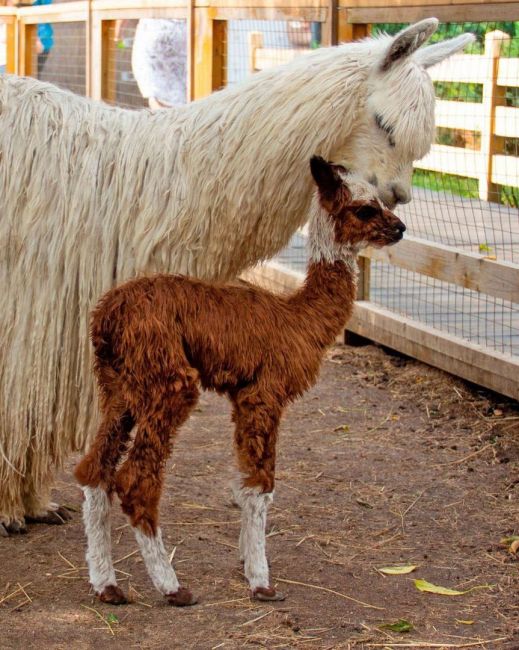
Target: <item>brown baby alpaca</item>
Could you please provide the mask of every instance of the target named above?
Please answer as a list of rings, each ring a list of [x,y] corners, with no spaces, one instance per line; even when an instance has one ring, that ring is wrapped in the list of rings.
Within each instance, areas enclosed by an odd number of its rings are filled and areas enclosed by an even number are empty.
[[[323,355],[351,314],[356,288],[356,256],[360,246],[381,246],[398,242],[405,228],[398,218],[371,198],[357,199],[346,170],[314,156],[310,166],[319,191],[313,204],[309,240],[312,255],[303,288],[288,296],[276,295],[252,286],[218,285],[180,276],[159,275],[132,280],[104,295],[93,312],[91,331],[103,419],[91,449],[76,468],[75,476],[86,489],[85,524],[89,538],[89,561],[92,584],[102,599],[117,602],[125,599],[110,572],[106,573],[96,557],[106,555],[106,523],[104,494],[117,493],[137,535],[150,576],[171,604],[191,604],[196,601],[186,589],[180,588],[170,564],[156,568],[165,557],[158,525],[158,513],[165,463],[171,451],[172,440],[197,403],[200,386],[228,396],[232,404],[237,461],[241,482],[234,496],[242,508],[241,553],[252,594],[259,599],[277,599],[282,597],[269,585],[264,543],[266,511],[274,486],[276,442],[280,418],[287,404],[304,393],[316,381]],[[96,533],[94,519],[102,510],[104,518]],[[130,446],[130,434],[135,425],[137,431]]]

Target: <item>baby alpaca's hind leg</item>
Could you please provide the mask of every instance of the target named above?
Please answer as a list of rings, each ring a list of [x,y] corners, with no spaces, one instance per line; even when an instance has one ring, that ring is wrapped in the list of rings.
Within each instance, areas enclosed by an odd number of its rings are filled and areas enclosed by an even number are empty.
[[[117,584],[112,558],[110,520],[110,500],[106,491],[102,487],[83,487],[85,499],[83,506],[83,515],[88,547],[86,556],[89,570],[90,582],[101,601],[116,605],[128,602]]]
[[[152,405],[146,406],[137,424],[137,433],[127,459],[116,474],[116,488],[120,498],[123,510],[129,517],[149,575],[154,585],[171,605],[182,606],[195,604],[196,600],[188,589],[180,586],[163,544],[158,513],[163,481],[164,466],[170,451],[170,438],[187,418],[198,398],[198,387],[189,372],[180,387],[178,381],[165,387],[161,395],[156,395],[160,387],[155,386],[155,398]]]

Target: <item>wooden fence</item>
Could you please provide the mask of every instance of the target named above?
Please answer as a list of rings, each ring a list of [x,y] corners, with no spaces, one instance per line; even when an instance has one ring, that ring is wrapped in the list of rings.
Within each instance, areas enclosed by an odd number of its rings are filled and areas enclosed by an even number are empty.
[[[445,22],[519,19],[519,2],[472,0],[433,0],[434,6],[419,0],[398,0],[382,4],[382,0],[254,0],[193,0],[187,5],[181,0],[87,0],[42,6],[14,8],[0,7],[0,20],[6,24],[7,36],[6,70],[24,76],[33,74],[35,31],[38,22],[84,24],[85,42],[85,95],[114,102],[116,83],[113,58],[113,29],[117,19],[177,18],[186,19],[188,36],[188,95],[190,99],[200,98],[227,84],[227,21],[246,19],[256,20],[313,21],[321,24],[322,44],[326,45],[366,36],[372,24],[413,21],[428,16],[436,16]],[[348,329],[480,384],[515,398],[519,397],[519,357],[500,353],[376,305],[369,300],[371,260],[380,261],[484,294],[519,304],[519,264],[414,237],[409,237],[394,248],[383,251],[368,250],[361,264],[362,274],[357,305]],[[430,154],[418,165],[427,170],[445,172],[478,179],[480,199],[487,200],[500,185],[519,186],[519,158],[503,154],[503,138],[519,138],[519,109],[503,105],[503,87],[519,86],[519,59],[500,58],[500,48],[507,36],[495,33],[487,35],[484,55],[461,55],[431,70],[434,80],[479,83],[484,87],[482,104],[438,101],[437,120],[439,126],[478,132],[481,144],[478,151],[434,144]],[[299,284],[302,275],[282,265],[270,264],[251,271],[247,276],[267,286],[291,288]],[[269,55],[258,34],[251,36],[250,64],[252,70],[269,65]],[[286,51],[280,56],[291,57],[299,53]]]

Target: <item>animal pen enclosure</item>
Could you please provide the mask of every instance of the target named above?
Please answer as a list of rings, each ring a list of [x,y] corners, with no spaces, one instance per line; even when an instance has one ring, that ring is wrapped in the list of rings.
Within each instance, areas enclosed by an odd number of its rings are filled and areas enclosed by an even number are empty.
[[[437,91],[437,140],[428,156],[416,164],[414,202],[398,209],[408,228],[409,236],[395,248],[382,251],[368,250],[361,261],[359,300],[347,329],[514,398],[519,397],[519,149],[519,22],[519,2],[437,2],[432,6],[416,0],[383,3],[379,0],[279,0],[275,3],[258,0],[195,0],[187,5],[181,0],[91,0],[34,7],[0,8],[4,36],[0,43],[7,72],[37,76],[81,94],[130,108],[146,106],[132,74],[131,51],[137,22],[144,18],[172,18],[185,21],[188,41],[186,66],[188,97],[195,100],[227,84],[234,84],[255,71],[284,62],[312,48],[358,38],[381,29],[390,30],[423,17],[437,16],[451,33],[469,21],[480,37],[472,50],[430,69]],[[248,272],[247,277],[272,288],[285,289],[299,285],[305,265],[304,228],[275,260]],[[40,66],[36,48],[36,25],[52,23],[56,42],[44,66]]]

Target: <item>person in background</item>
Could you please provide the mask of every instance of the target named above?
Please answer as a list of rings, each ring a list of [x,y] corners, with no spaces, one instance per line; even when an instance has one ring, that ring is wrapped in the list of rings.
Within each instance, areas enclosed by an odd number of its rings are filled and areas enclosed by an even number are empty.
[[[38,77],[39,79],[51,50],[54,45],[54,31],[52,25],[48,23],[37,24],[37,40],[36,44],[37,60],[37,71]],[[34,0],[33,6],[51,4],[53,0]]]
[[[163,19],[140,19],[137,25],[133,42],[132,57],[132,71],[142,96],[147,99],[151,109],[155,110],[186,103],[187,99],[187,37],[186,24],[185,20]],[[124,42],[120,37],[123,21],[119,19],[116,23],[114,38],[118,47],[124,46]]]
[[[39,79],[51,50],[54,45],[54,31],[52,25],[48,23],[42,23],[37,25],[37,38],[36,42],[37,64],[37,76]],[[31,3],[17,2],[13,0],[6,0],[6,6],[35,6],[51,4],[53,0],[35,0]]]

